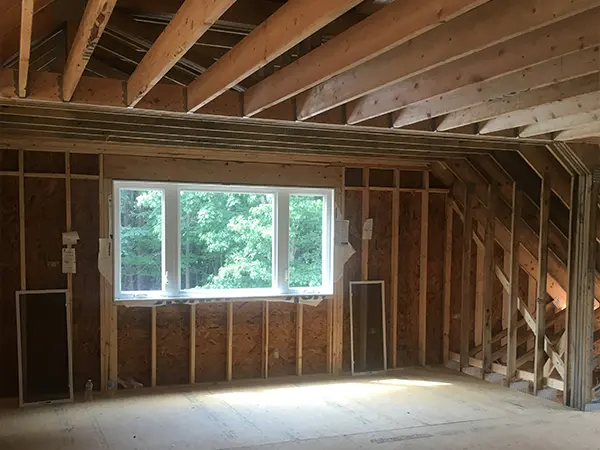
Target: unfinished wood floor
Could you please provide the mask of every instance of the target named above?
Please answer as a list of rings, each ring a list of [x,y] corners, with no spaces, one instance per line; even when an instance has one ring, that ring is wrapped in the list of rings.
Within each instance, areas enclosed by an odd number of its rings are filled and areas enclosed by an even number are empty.
[[[599,449],[600,418],[597,414],[576,412],[553,403],[452,372],[421,369],[411,369],[383,377],[370,377],[262,387],[230,388],[199,391],[184,391],[123,397],[76,404],[0,411],[0,449],[54,450],[213,449],[241,448],[250,449],[357,449],[361,448],[394,449],[493,449],[508,448],[549,450],[566,448]]]

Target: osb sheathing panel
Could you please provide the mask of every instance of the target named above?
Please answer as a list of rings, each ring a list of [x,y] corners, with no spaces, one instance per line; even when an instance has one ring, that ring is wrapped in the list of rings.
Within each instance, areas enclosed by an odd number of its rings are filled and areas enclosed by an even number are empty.
[[[476,314],[476,303],[477,281],[477,253],[478,249],[476,244],[471,237],[471,253],[470,276],[470,290],[469,297],[470,325],[469,348],[474,347]],[[473,219],[473,230],[477,230],[477,221]]]
[[[391,328],[391,258],[392,232],[392,210],[393,196],[392,192],[376,191],[369,192],[369,217],[373,219],[373,231],[372,238],[369,242],[368,267],[368,278],[371,280],[383,280],[385,283],[385,296],[386,322],[388,354],[392,355]]]
[[[17,346],[16,327],[15,292],[20,289],[20,268],[19,264],[20,258],[19,241],[20,237],[19,230],[19,198],[18,177],[0,177],[0,381],[0,397],[16,397],[18,392]]]
[[[445,215],[446,197],[442,194],[431,194],[429,206],[428,253],[427,292],[427,339],[426,343],[427,355],[427,363],[433,365],[442,363],[443,330],[443,290],[445,239],[444,231],[446,219]]]
[[[206,382],[223,381],[226,377],[227,322],[227,304],[224,302],[206,303],[196,305],[196,357],[195,361],[196,367],[196,382]]]
[[[492,332],[493,337],[504,329],[503,321],[504,297],[504,289],[498,277],[494,275],[493,279],[494,281],[494,288],[492,302],[491,320]],[[504,250],[499,244],[495,242],[494,253],[495,264],[502,268],[504,259]],[[492,344],[492,351],[496,351],[500,348],[501,344],[499,341],[498,343]]]
[[[71,173],[75,174],[94,175],[99,175],[99,159],[98,155],[92,154],[75,153],[71,153],[70,156]]]
[[[63,289],[67,288],[66,275],[62,274],[61,258],[62,246],[62,234],[66,229],[66,210],[65,179],[25,178],[25,221],[27,289]]]
[[[48,152],[26,151],[24,154],[24,168],[25,172],[36,173],[46,173],[65,174],[65,153],[55,152]]]
[[[355,191],[345,191],[345,219],[349,221],[349,242],[356,252],[346,263],[344,267],[344,283],[343,287],[344,291],[343,320],[343,371],[348,373],[351,369],[350,366],[351,362],[350,345],[350,325],[349,302],[349,281],[359,281],[361,278],[361,269],[362,217],[362,193]]]
[[[328,339],[327,332],[327,317],[328,299],[322,302],[317,306],[304,306],[303,325],[303,374],[321,374],[327,372],[327,343]]]
[[[189,356],[190,352],[189,327],[189,317],[190,309],[189,305],[174,305],[170,306],[157,307],[156,312],[156,357],[157,385],[170,385],[185,384],[189,383]]]
[[[398,333],[398,366],[410,366],[418,364],[418,333],[419,299],[420,255],[421,229],[421,193],[400,193],[399,265]]]
[[[99,273],[97,267],[98,242],[99,234],[99,190],[97,181],[81,180],[71,180],[72,229],[78,232],[80,239],[76,246],[77,258],[77,272],[73,277],[72,320],[73,344],[73,369],[75,390],[84,390],[87,379],[91,379],[96,386],[100,386],[100,310]]]
[[[117,308],[118,342],[117,352],[118,358],[118,374],[120,378],[126,381],[132,379],[146,386],[151,386],[151,308],[129,308],[121,306]]]
[[[293,303],[277,302],[269,302],[269,377],[292,375],[296,374],[296,311],[297,305]],[[304,309],[311,307],[305,306]]]
[[[257,378],[261,377],[262,371],[262,349],[263,305],[263,301],[249,301],[247,302],[235,302],[233,305],[233,367],[232,376],[235,379],[252,378]]]
[[[450,351],[460,354],[460,342],[461,324],[460,320],[462,291],[462,275],[463,231],[463,223],[459,216],[453,210],[453,223],[451,276],[450,333]]]

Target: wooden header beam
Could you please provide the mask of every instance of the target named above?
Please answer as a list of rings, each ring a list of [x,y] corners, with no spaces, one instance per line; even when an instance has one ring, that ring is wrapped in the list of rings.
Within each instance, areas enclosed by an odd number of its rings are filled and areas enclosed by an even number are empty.
[[[542,3],[538,0],[493,0],[404,44],[361,65],[334,77],[303,94],[297,99],[298,119],[305,120],[367,94],[441,65],[471,54],[523,34],[567,18],[600,5],[600,0],[579,0],[567,2],[563,0],[547,0]]]
[[[192,112],[205,105],[223,92],[246,78],[256,71],[358,4],[363,0],[290,0],[281,7],[213,65],[203,74],[188,86],[187,96],[188,100],[188,107]]]
[[[440,0],[425,2],[418,0],[405,0],[392,3],[345,31],[326,43],[252,87],[244,94],[244,115],[252,116],[299,93],[311,88],[326,80],[405,42],[420,35],[465,12],[486,2],[488,0]]]
[[[129,107],[135,106],[185,54],[196,42],[221,16],[236,0],[216,0],[208,2],[203,0],[186,0],[142,60],[127,82],[127,103]]]
[[[62,90],[64,101],[70,101],[77,85],[98,42],[111,15],[117,0],[89,0],[80,23],[66,63],[63,78]]]
[[[21,7],[21,18],[20,39],[19,62],[18,91],[19,97],[25,97],[27,94],[27,87],[29,68],[29,64],[31,47],[33,20],[34,6],[34,0],[22,0]]]

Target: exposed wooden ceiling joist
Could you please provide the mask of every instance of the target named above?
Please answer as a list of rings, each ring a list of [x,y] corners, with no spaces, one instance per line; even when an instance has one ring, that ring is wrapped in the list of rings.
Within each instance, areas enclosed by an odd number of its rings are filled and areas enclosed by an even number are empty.
[[[26,97],[27,84],[29,69],[29,63],[32,38],[32,31],[34,8],[34,0],[22,0],[21,5],[20,45],[19,56],[19,69],[18,92],[20,97]]]
[[[436,117],[438,110],[449,112],[444,106],[448,95],[456,96],[479,90],[483,93],[487,86],[487,82],[510,74],[515,71],[526,70],[532,66],[557,57],[588,48],[592,48],[600,43],[600,28],[596,26],[600,19],[600,7],[590,11],[547,26],[447,64],[445,64],[350,102],[347,106],[348,124],[354,124],[404,108],[418,107],[422,114],[415,114],[414,122],[407,122],[411,114],[403,114],[407,119],[403,124],[416,123],[425,114],[430,117]]]
[[[566,141],[579,140],[590,137],[596,137],[600,136],[600,122],[597,121],[587,124],[574,127],[570,129],[565,130],[561,132],[556,135],[555,139],[561,141]]]
[[[76,33],[75,38],[68,56],[63,76],[63,86],[62,84],[63,98],[66,101],[70,101],[77,85],[111,15],[117,0],[88,0],[84,13]]]
[[[522,129],[519,133],[519,137],[532,137],[540,135],[564,130],[600,121],[600,109],[593,109],[591,110],[567,115],[529,125]]]
[[[485,134],[526,125],[528,122],[522,123],[521,117],[525,115],[513,114],[527,109],[553,102],[560,102],[569,98],[597,92],[599,87],[597,72],[586,76],[539,88],[483,103],[447,115],[437,127],[438,131],[446,131],[462,127],[470,124],[489,121],[479,128],[479,134]]]
[[[244,79],[300,42],[362,1],[363,0],[332,0],[324,2],[320,0],[290,0],[260,25],[195,81],[189,85],[187,90],[188,106],[190,111],[194,111],[208,103],[223,92]]]
[[[143,59],[127,82],[127,102],[130,107],[136,105],[160,80],[211,26],[236,0],[217,0],[210,2],[202,0],[186,0]]]
[[[467,86],[441,95],[429,100],[407,107],[394,114],[394,127],[401,127],[420,122],[433,117],[437,117],[497,99],[513,97],[516,93],[547,86],[580,77],[600,72],[599,52],[597,48],[591,48],[539,64],[533,67],[491,80]]]
[[[441,0],[425,2],[418,0],[404,0],[390,4],[291,64],[282,69],[251,88],[244,94],[244,114],[251,117],[267,108],[285,100],[334,76],[430,30],[476,6],[482,4],[486,0]]]
[[[600,6],[600,0],[577,0],[566,2],[562,0],[491,0],[491,1],[448,22],[413,40],[348,71],[336,76],[298,96],[297,101],[298,108],[297,117],[302,121],[340,105],[400,81],[507,40],[596,7]]]

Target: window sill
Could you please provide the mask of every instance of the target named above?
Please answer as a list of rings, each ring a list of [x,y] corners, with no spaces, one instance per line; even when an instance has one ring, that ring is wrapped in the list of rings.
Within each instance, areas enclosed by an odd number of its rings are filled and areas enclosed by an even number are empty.
[[[125,306],[155,306],[177,304],[188,304],[239,301],[281,301],[297,303],[310,303],[316,305],[322,301],[332,296],[334,292],[321,291],[323,292],[303,293],[295,293],[259,295],[218,296],[175,296],[171,297],[167,296],[154,295],[145,297],[129,297],[115,298],[113,303]]]

